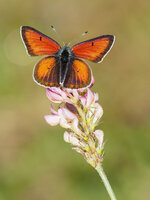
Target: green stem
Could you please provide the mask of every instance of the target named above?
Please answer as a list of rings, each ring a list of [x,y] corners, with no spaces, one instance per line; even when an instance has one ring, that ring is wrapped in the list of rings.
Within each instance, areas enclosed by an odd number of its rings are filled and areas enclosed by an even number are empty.
[[[100,164],[95,168],[99,174],[99,176],[100,176],[102,180],[109,195],[111,200],[117,200],[114,193],[108,180],[103,169],[101,165]]]

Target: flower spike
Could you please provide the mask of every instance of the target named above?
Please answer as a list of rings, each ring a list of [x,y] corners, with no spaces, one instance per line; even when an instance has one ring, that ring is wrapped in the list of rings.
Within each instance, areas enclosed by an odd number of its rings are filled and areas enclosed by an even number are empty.
[[[56,88],[52,88],[46,89],[46,93],[48,98],[54,103],[60,104],[56,112],[51,104],[50,111],[51,109],[51,115],[45,115],[45,119],[48,124],[52,126],[59,125],[67,130],[64,133],[64,141],[71,144],[73,149],[77,152],[81,154],[84,158],[91,166],[95,168],[101,177],[112,200],[116,200],[115,196],[113,192],[105,174],[104,173],[102,166],[104,151],[104,144],[103,142],[104,138],[104,134],[102,130],[95,130],[95,128],[99,123],[103,114],[103,110],[101,106],[98,102],[99,97],[97,93],[93,92],[90,88],[94,83],[94,79],[93,77],[91,86],[89,88],[79,89],[78,90],[72,89]]]

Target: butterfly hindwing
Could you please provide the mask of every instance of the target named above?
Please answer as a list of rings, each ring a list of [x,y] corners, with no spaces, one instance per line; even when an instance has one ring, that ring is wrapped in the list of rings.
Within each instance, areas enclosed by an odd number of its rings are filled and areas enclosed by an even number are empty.
[[[49,37],[34,29],[28,26],[22,26],[21,29],[21,35],[27,50],[28,54],[32,56],[45,55],[53,55],[60,50],[61,47],[60,46],[57,42]]]
[[[34,76],[34,80],[39,84],[43,86],[50,87],[59,87],[59,75],[60,63],[55,60],[57,59],[53,56],[49,56],[42,59],[36,64],[33,75]]]
[[[68,68],[68,69],[64,83],[63,87],[64,86],[66,88],[76,89],[81,88],[87,87],[91,82],[91,78],[92,74],[91,70],[87,64],[83,61],[79,59],[74,59],[69,63]]]
[[[76,57],[86,59],[95,62],[101,62],[104,56],[108,53],[112,46],[114,42],[115,37],[112,35],[105,35],[89,40],[85,41],[73,46],[72,49],[72,51]]]

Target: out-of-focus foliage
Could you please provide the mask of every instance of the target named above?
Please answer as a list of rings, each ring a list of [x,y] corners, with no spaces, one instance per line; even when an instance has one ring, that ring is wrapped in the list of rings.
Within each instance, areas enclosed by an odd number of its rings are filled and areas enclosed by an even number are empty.
[[[93,89],[99,93],[100,97],[100,103],[104,110],[104,116],[99,128],[103,129],[105,134],[105,151],[104,168],[118,199],[138,200],[145,199],[150,199],[150,192],[149,188],[150,182],[150,91],[150,66],[149,62],[150,58],[150,2],[146,0],[140,1],[131,0],[121,1],[102,1],[96,0],[92,1],[46,0],[41,1],[37,0],[24,1],[14,0],[0,0],[0,200],[45,200],[54,199],[71,200],[109,199],[104,187],[97,174],[76,152],[72,151],[70,146],[63,141],[63,129],[48,126],[43,119],[44,114],[49,114],[49,107],[50,103],[45,94],[45,89],[33,82],[32,77],[33,66],[41,58],[28,57],[20,37],[19,29],[21,25],[29,25],[59,41],[55,33],[50,29],[50,25],[53,24],[66,43],[68,42],[86,30],[90,32],[79,41],[105,34],[112,34],[116,35],[116,41],[112,49],[101,64],[97,64],[89,63],[93,71],[95,82]]]

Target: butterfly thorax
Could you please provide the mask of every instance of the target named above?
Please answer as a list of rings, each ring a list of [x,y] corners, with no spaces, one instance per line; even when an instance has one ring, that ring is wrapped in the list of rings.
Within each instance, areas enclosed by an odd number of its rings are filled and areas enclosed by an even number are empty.
[[[69,53],[67,49],[64,49],[64,50],[61,55],[61,62],[66,63],[68,62],[69,57]]]

